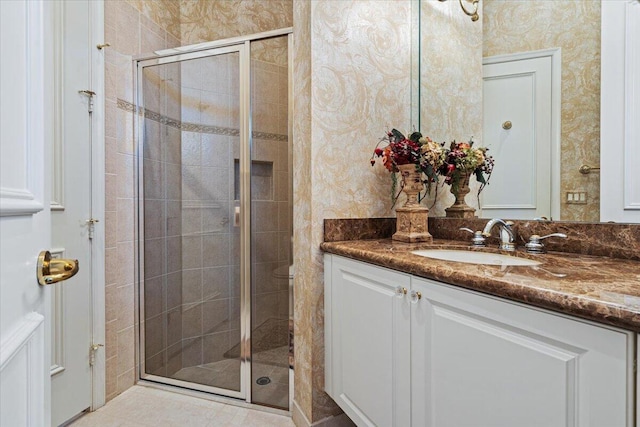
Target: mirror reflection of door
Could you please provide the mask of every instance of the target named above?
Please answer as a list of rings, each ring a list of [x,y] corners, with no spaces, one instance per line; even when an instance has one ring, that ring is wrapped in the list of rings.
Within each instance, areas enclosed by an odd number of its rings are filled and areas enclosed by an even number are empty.
[[[559,49],[484,58],[483,73],[483,106],[484,112],[482,145],[487,146],[491,155],[495,158],[495,168],[488,186],[483,191],[480,202],[483,216],[516,219],[548,218],[559,219],[559,140],[560,118],[558,101],[560,88],[553,85],[560,80],[554,78],[555,66],[560,64]]]

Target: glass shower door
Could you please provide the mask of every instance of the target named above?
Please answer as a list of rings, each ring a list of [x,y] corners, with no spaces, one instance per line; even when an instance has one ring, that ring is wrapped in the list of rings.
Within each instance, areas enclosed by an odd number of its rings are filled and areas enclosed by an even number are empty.
[[[248,294],[243,288],[248,281],[243,270],[247,262],[242,253],[248,226],[240,213],[248,182],[243,186],[245,173],[241,157],[241,147],[248,144],[246,108],[241,108],[248,88],[241,88],[240,81],[244,46],[235,46],[138,62],[138,105],[142,108],[138,118],[140,142],[138,152],[141,163],[139,185],[140,299],[140,378],[237,397],[246,397],[247,391],[244,379],[248,374],[246,319],[242,315]]]
[[[291,341],[293,323],[291,302],[293,269],[291,248],[292,226],[292,196],[291,157],[289,123],[289,38],[285,35],[251,42],[251,112],[252,134],[251,199],[252,217],[251,238],[252,296],[251,327],[252,347],[251,394],[252,402],[285,409],[289,408],[290,392],[290,377],[292,364]]]

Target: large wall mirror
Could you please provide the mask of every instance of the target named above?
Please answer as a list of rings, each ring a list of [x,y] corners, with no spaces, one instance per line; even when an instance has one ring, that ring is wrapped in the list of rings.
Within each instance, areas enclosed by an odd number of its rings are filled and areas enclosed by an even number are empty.
[[[479,216],[488,217],[500,216],[511,217],[507,214],[497,214],[483,207],[493,188],[503,198],[521,196],[529,188],[516,188],[512,178],[515,164],[524,158],[535,155],[522,140],[528,140],[546,131],[549,157],[536,159],[537,164],[548,163],[547,172],[553,178],[545,185],[550,208],[549,214],[529,216],[547,216],[557,220],[598,222],[600,218],[600,120],[601,1],[587,0],[481,0],[479,6],[480,20],[473,24],[482,27],[482,41],[476,48],[482,50],[484,79],[482,108],[484,112],[483,135],[475,135],[480,144],[489,147],[494,156],[498,157],[492,183],[481,197],[482,209]],[[528,60],[533,68],[540,67],[548,74],[548,103],[537,107],[531,105],[532,80],[528,78],[529,69],[517,66]],[[540,170],[521,174],[527,177],[520,185],[526,187],[529,182],[542,182],[545,172]],[[434,7],[430,0],[421,0],[421,8]],[[514,101],[525,107],[508,106]],[[457,57],[454,66],[464,66]],[[421,28],[423,45],[426,27]],[[524,148],[514,148],[514,144],[524,144]],[[543,112],[543,127],[538,123]],[[506,121],[511,121],[511,127],[507,129]],[[426,104],[422,93],[421,106]],[[535,82],[539,87],[541,79],[537,78]],[[422,79],[428,78],[423,71]]]

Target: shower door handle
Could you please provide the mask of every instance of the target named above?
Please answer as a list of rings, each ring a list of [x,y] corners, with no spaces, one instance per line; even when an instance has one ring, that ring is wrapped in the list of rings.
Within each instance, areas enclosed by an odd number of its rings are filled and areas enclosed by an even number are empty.
[[[240,225],[240,206],[235,206],[234,215],[234,227],[239,227]]]

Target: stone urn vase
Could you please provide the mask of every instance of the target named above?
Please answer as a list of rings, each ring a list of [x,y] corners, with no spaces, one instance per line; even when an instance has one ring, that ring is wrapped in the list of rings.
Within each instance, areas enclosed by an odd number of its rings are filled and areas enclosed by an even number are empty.
[[[407,199],[403,207],[419,207],[418,196],[424,187],[422,180],[422,172],[413,164],[408,164],[406,165],[399,165],[398,168],[400,170],[402,190],[406,195]]]
[[[459,182],[457,186],[451,185],[450,192],[454,195],[456,199],[453,205],[445,209],[446,217],[457,218],[471,218],[475,217],[475,209],[465,203],[465,196],[470,192],[469,183],[472,172],[467,172],[462,174]]]
[[[396,232],[391,239],[406,242],[432,242],[433,238],[428,231],[428,208],[419,204],[418,200],[418,196],[424,187],[422,180],[422,174],[421,170],[417,168],[415,164],[409,164],[405,165],[397,165],[401,175],[402,190],[408,198],[402,207],[396,208]]]

